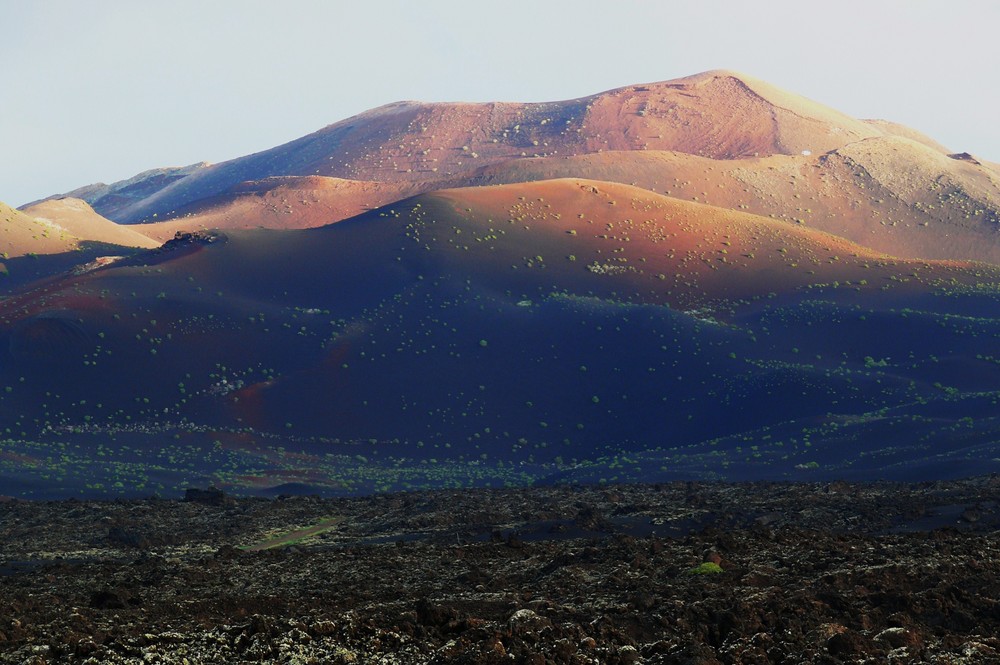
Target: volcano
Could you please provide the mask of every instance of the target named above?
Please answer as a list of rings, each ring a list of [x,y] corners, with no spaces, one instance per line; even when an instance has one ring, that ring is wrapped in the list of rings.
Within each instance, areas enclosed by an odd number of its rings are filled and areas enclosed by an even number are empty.
[[[434,487],[707,479],[934,479],[958,477],[997,466],[1000,310],[1000,175],[994,166],[888,121],[860,121],[742,74],[715,71],[662,83],[634,85],[563,103],[394,104],[357,115],[288,144],[220,164],[148,171],[122,183],[83,188],[5,215],[26,239],[48,224],[67,235],[55,255],[72,257],[76,237],[132,249],[57,265],[11,287],[0,305],[0,426],[8,439],[0,460],[0,476],[26,496],[138,494],[207,483],[246,493],[284,486],[331,494]]]

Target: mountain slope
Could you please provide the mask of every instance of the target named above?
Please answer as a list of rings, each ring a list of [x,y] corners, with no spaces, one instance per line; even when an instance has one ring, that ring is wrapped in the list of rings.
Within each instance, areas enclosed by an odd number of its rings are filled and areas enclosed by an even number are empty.
[[[878,137],[859,141],[823,155],[714,160],[670,151],[608,152],[571,157],[512,160],[482,169],[468,184],[499,184],[572,176],[593,178],[637,185],[655,192],[735,210],[743,210],[832,233],[885,253],[912,258],[947,259],[965,258],[1000,263],[1000,177],[981,164],[946,156],[908,139],[896,137]]]
[[[585,154],[605,150],[672,150],[722,159],[751,155],[796,154],[802,151],[825,152],[862,138],[882,135],[880,129],[744,75],[722,70],[665,82],[630,86],[575,100],[546,103],[438,103],[401,102],[370,110],[278,147],[220,164],[200,167],[181,178],[141,179],[143,198],[120,199],[131,188],[114,185],[117,196],[111,205],[85,196],[99,212],[119,222],[134,222],[172,216],[197,201],[217,196],[242,182],[277,176],[319,176],[394,183],[435,183],[469,175],[481,166],[518,157]]]
[[[634,184],[673,196],[756,213],[828,231],[883,252],[911,258],[1000,261],[1000,177],[992,166],[963,153],[954,155],[928,137],[895,123],[853,118],[743,74],[720,70],[666,82],[629,86],[574,100],[548,103],[431,104],[400,102],[368,111],[281,146],[221,164],[149,171],[123,182],[80,190],[97,209],[122,222],[146,221],[142,232],[164,241],[179,232],[217,228],[297,228],[321,226],[406,197],[443,188],[567,177],[583,177]]]
[[[45,254],[71,251],[75,246],[76,239],[58,226],[35,218],[25,213],[4,204],[0,203],[0,222],[2,226],[0,233],[0,246],[5,258],[25,256],[29,254]]]
[[[369,182],[317,176],[275,176],[263,180],[243,182],[215,197],[204,199],[178,211],[173,220],[133,225],[127,227],[164,241],[174,237],[176,233],[214,229],[244,229],[263,228],[296,229],[323,226],[420,192],[419,188],[406,184]]]
[[[244,183],[219,196],[193,204],[176,220],[141,225],[141,232],[166,240],[179,231],[218,228],[305,228],[334,222],[380,205],[445,184],[457,186],[505,184],[566,177],[588,178],[636,185],[669,196],[767,216],[833,233],[883,252],[907,258],[950,259],[964,258],[1000,263],[1000,244],[996,235],[1000,218],[1000,178],[985,165],[974,161],[945,156],[909,139],[877,136],[822,155],[774,155],[769,157],[719,160],[671,151],[606,151],[568,157],[518,158],[483,167],[472,175],[437,184],[400,184],[351,181],[318,177],[279,177]]]
[[[591,480],[615,477],[789,477],[822,464],[838,475],[903,477],[924,462],[966,467],[1000,431],[990,405],[999,378],[994,343],[1000,332],[1000,269],[980,264],[897,260],[810,228],[666,197],[635,187],[576,178],[517,185],[450,190],[416,197],[330,226],[302,231],[239,231],[174,241],[162,250],[51,284],[0,303],[0,406],[1,425],[22,440],[40,442],[34,456],[67,444],[90,446],[113,439],[148,461],[116,482],[157,478],[168,486],[195,478],[240,488],[261,481],[261,464],[316,488],[342,492],[340,469],[363,456],[367,477],[360,489],[420,482],[493,484],[555,478]],[[65,470],[66,488],[82,481],[72,470]],[[882,427],[878,439],[855,436]],[[159,455],[185,460],[171,467]]]
[[[865,119],[864,122],[873,126],[878,129],[880,134],[886,136],[897,136],[915,141],[943,154],[950,154],[952,151],[930,137],[922,133],[904,125],[883,119]]]
[[[208,166],[206,162],[183,167],[171,167],[150,169],[127,179],[109,184],[97,183],[77,188],[69,192],[26,204],[23,209],[50,199],[77,198],[85,201],[96,209],[101,215],[118,221],[123,211],[133,206],[167,186]]]
[[[158,247],[161,243],[148,237],[135,228],[117,224],[100,215],[84,200],[75,198],[51,199],[21,208],[24,213],[58,228],[62,232],[81,239],[125,246],[144,248]]]
[[[31,210],[46,215],[37,217],[0,203],[0,273],[3,291],[76,268],[108,255],[120,256],[131,254],[142,248],[156,247],[159,243],[136,232],[99,217],[85,203],[81,202],[49,203]]]

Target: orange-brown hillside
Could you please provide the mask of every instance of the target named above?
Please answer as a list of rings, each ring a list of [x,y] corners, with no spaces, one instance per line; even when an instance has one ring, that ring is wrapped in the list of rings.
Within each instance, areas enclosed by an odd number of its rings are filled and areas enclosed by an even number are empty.
[[[0,203],[0,251],[5,259],[35,254],[47,254],[71,251],[75,248],[77,239],[57,225],[37,219],[23,212]]]
[[[689,308],[752,299],[774,294],[806,293],[813,288],[843,286],[853,293],[919,290],[950,283],[975,284],[996,279],[1000,269],[976,263],[914,260],[893,257],[814,228],[764,216],[675,198],[621,183],[565,178],[508,185],[440,190],[386,206],[379,210],[315,230],[242,234],[232,231],[208,253],[164,253],[166,265],[244,299],[275,298],[277,293],[320,290],[327,283],[339,284],[337,298],[348,298],[344,290],[350,284],[350,300],[363,299],[373,275],[419,274],[423,271],[472,276],[498,290],[546,293],[558,290]],[[87,278],[99,280],[116,270],[98,272]]]
[[[898,123],[882,119],[865,119],[864,122],[875,127],[881,135],[888,136],[897,136],[915,141],[943,154],[950,154],[952,151],[932,138],[914,129]]]
[[[215,197],[244,181],[260,180],[274,176],[324,176],[364,181],[428,184],[453,181],[494,162],[524,157],[580,155],[605,150],[671,150],[720,159],[778,154],[822,153],[858,140],[885,134],[877,126],[854,119],[816,103],[739,73],[719,70],[666,82],[629,86],[574,100],[546,103],[437,103],[401,102],[370,110],[287,144],[221,164],[170,172],[170,177],[142,180],[144,198],[122,200],[119,186],[110,187],[115,197],[107,214],[117,221],[134,222],[175,216],[198,201]],[[105,212],[100,191],[89,199],[98,211]]]
[[[348,218],[416,193],[412,185],[395,183],[366,182],[319,176],[276,176],[257,181],[248,181],[235,186],[232,190],[209,199],[200,200],[181,210],[170,221],[145,223],[128,227],[154,238],[164,241],[174,237],[176,233],[214,229],[249,229],[260,228],[297,229],[318,227]]]
[[[672,197],[760,215],[833,233],[883,252],[903,257],[929,259],[972,259],[1000,263],[1000,243],[996,235],[1000,218],[1000,179],[985,163],[955,155],[948,156],[912,139],[892,136],[868,138],[823,155],[779,155],[721,160],[672,151],[605,151],[573,156],[511,159],[481,168],[474,175],[436,183],[376,183],[318,177],[277,177],[240,184],[225,194],[192,204],[179,219],[141,226],[143,232],[165,241],[179,231],[216,228],[305,228],[334,222],[401,198],[442,186],[500,184],[569,177],[581,177],[636,185]]]
[[[843,294],[919,291],[950,284],[998,281],[999,269],[979,264],[898,259],[807,226],[667,196],[620,183],[568,178],[511,185],[441,190],[384,207],[380,211],[307,232],[227,233],[226,240],[203,253],[166,253],[164,267],[191,276],[195,282],[245,300],[272,299],[281,293],[320,292],[327,283],[337,285],[335,298],[364,301],[369,284],[420,274],[474,275],[480,283],[498,291],[539,295],[559,291],[673,306],[678,308],[725,307],[775,294],[806,294],[817,288]],[[93,273],[87,280],[102,280],[118,268]],[[173,297],[189,289],[177,285],[164,291]]]
[[[0,274],[4,278],[1,287],[5,290],[17,287],[33,281],[75,269],[104,257],[128,255],[144,248],[157,247],[159,243],[144,235],[100,217],[83,200],[47,201],[24,212],[0,203]]]
[[[48,201],[21,211],[0,203],[0,250],[5,258],[15,258],[29,255],[49,255],[77,251],[87,243],[97,243],[135,248],[152,248],[161,244],[127,227],[122,227],[97,215],[85,202],[77,200],[59,201]]]
[[[743,74],[719,70],[665,82],[629,86],[574,100],[548,103],[396,103],[368,111],[281,146],[221,164],[149,171],[123,182],[77,190],[99,209],[118,220],[150,222],[142,231],[162,241],[181,231],[217,228],[304,228],[327,224],[406,197],[438,189],[565,177],[582,177],[633,184],[678,198],[749,212],[827,231],[889,254],[919,259],[969,259],[1000,262],[1000,176],[994,166],[965,153],[953,154],[932,139],[899,124],[880,120],[858,120]]]
[[[471,242],[456,225],[454,237],[446,237],[437,232],[438,245],[464,250],[447,254],[456,272],[471,271],[482,261],[496,262],[500,282],[519,279],[510,275],[540,271],[554,284],[573,283],[577,292],[585,282],[590,290],[607,295],[596,286],[606,279],[619,293],[623,287],[643,300],[687,307],[718,301],[735,301],[775,293],[789,293],[836,283],[862,291],[892,288],[920,288],[957,279],[970,283],[981,282],[984,268],[955,262],[930,262],[895,258],[822,231],[756,215],[673,198],[628,185],[577,179],[565,179],[506,186],[445,190],[426,195],[423,199],[448,203],[456,215],[476,221],[480,228]],[[1000,269],[987,270],[995,279]]]
[[[632,184],[668,196],[756,214],[833,233],[882,252],[908,258],[947,259],[965,258],[1000,263],[1000,177],[980,163],[949,157],[907,138],[877,137],[860,141],[823,155],[774,156],[731,160],[715,160],[677,152],[606,152],[570,157],[513,160],[485,168],[471,182],[478,184],[506,183],[575,176]]]
[[[148,248],[158,247],[161,243],[142,233],[140,228],[120,225],[98,214],[86,201],[76,198],[63,198],[61,199],[50,199],[22,208],[22,212],[56,229],[64,235],[72,236],[82,241],[92,241],[131,247]]]

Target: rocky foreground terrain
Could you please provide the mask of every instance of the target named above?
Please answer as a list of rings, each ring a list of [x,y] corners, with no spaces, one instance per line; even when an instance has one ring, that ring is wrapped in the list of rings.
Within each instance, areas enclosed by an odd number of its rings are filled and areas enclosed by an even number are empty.
[[[1000,663],[1000,477],[982,477],[963,481],[916,484],[676,484],[425,492],[344,499],[307,497],[233,498],[211,491],[190,491],[184,500],[0,502],[0,663],[510,663]]]

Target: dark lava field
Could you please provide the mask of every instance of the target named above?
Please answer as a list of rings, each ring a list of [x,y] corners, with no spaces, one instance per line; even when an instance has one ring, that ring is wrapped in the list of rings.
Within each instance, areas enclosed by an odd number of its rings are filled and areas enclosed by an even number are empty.
[[[986,476],[967,480],[913,484],[785,483],[729,484],[691,483],[433,491],[332,499],[315,497],[233,498],[214,490],[190,490],[183,500],[0,502],[0,662],[7,663],[677,663],[1000,663],[1000,537],[1000,477]]]

